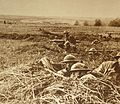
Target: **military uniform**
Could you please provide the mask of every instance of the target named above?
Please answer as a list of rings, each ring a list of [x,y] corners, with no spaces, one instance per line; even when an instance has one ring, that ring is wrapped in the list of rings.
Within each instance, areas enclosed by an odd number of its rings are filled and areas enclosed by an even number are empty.
[[[88,68],[84,63],[78,62],[74,64],[73,64],[70,71],[71,73],[71,78],[79,78],[85,75],[85,73],[86,75],[88,71],[90,71],[90,69],[88,69]]]
[[[118,73],[120,73],[120,61],[119,63],[120,56],[120,52],[113,58],[117,59],[114,61],[107,61],[102,63],[98,68],[93,70],[93,72],[98,72],[104,74],[102,75],[106,75],[112,71]]]
[[[115,64],[115,61],[107,61],[105,62],[104,62],[97,68],[93,70],[93,74],[95,72],[96,73],[100,73],[104,75],[107,75],[111,70],[115,70],[111,67]]]
[[[71,51],[71,43],[68,41],[67,40],[64,44],[64,48],[66,52],[66,53],[70,53]]]
[[[107,103],[114,104],[118,104],[118,102],[117,102],[118,100],[115,100],[117,94],[118,97],[119,95],[118,91],[119,93],[120,79],[120,53],[118,57],[118,55],[114,57],[117,60],[113,61],[108,61],[104,62],[96,69],[95,69],[90,73],[85,75],[80,78],[82,80],[80,80],[83,84],[85,86],[90,89],[94,91],[99,92],[97,96],[98,97],[101,99],[101,94],[102,96],[102,100],[103,100]],[[101,75],[101,77],[100,78],[96,76]],[[95,96],[97,95],[94,93],[90,93],[93,94]],[[108,77],[105,77],[106,76]]]
[[[118,85],[118,82],[120,85],[120,61],[119,63],[120,59],[120,53],[118,53],[114,58],[117,60],[113,61],[107,61],[102,63],[98,68],[95,69],[90,73],[97,77],[100,77],[104,79],[107,79],[113,82],[113,83]]]
[[[57,72],[57,73],[66,77],[70,77],[71,73],[69,69],[65,68],[66,69],[63,69]]]
[[[67,77],[70,77],[71,73],[70,69],[71,71],[71,66],[76,63],[78,62],[78,61],[74,55],[68,54],[70,55],[66,55],[63,60],[62,62],[61,60],[61,63],[65,63],[66,64],[66,68],[63,69],[57,72],[57,73]]]

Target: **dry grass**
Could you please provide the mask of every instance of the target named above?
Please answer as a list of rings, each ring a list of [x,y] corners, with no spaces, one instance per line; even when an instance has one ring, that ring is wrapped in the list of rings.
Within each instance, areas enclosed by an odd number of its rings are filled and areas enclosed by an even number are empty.
[[[110,82],[106,80],[99,80],[93,79],[95,80],[88,79],[83,82],[82,80],[78,79],[64,78],[50,73],[43,68],[39,63],[40,58],[47,56],[55,62],[61,61],[66,54],[65,54],[63,49],[58,48],[56,44],[49,42],[49,38],[46,37],[39,29],[40,27],[52,31],[59,32],[63,32],[65,29],[70,30],[71,34],[77,36],[81,39],[80,31],[87,30],[89,33],[89,30],[95,31],[98,30],[96,27],[87,27],[90,29],[79,27],[73,27],[51,26],[41,26],[38,24],[0,24],[0,32],[1,30],[0,37],[0,103],[3,104],[17,104],[15,103],[22,104],[119,104],[120,100],[119,87],[118,88]],[[104,51],[95,57],[90,58],[86,50],[90,49],[91,45],[90,44],[91,41],[81,41],[81,43],[77,44],[77,53],[72,53],[77,57],[82,60],[91,68],[95,68],[102,62],[106,60],[112,60],[112,56],[114,56],[120,49],[120,42],[116,42],[112,41],[108,42],[104,41],[103,43],[103,47],[97,47],[102,50],[106,49],[109,50],[115,50],[112,52],[106,52]],[[109,30],[108,28],[102,29],[104,28],[100,28],[99,31],[105,32]]]
[[[85,81],[86,80],[75,79],[65,78],[65,79],[61,77],[53,75],[46,71],[40,66],[36,64],[34,67],[32,64],[28,64],[30,65],[20,65],[16,67],[12,67],[7,70],[1,72],[0,75],[0,102],[6,104],[17,104],[15,103],[22,104],[69,104],[119,104],[120,102],[120,98],[119,89],[110,82],[102,80],[94,79],[89,79],[89,78]]]

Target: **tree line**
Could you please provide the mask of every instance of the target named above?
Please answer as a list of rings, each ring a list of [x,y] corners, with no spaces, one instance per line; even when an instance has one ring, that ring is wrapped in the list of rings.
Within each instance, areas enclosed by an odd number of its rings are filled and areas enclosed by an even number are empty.
[[[96,19],[94,22],[93,26],[102,26],[106,25],[116,27],[120,27],[120,18],[118,18],[111,20],[108,24],[104,24],[101,19]],[[86,19],[83,23],[84,26],[90,26],[91,25]],[[74,24],[76,26],[80,25],[79,21],[77,19]]]

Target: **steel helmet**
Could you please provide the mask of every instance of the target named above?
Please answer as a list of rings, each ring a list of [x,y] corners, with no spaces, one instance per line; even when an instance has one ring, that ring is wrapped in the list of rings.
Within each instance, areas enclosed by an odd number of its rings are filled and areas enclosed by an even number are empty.
[[[64,34],[69,34],[69,31],[64,31]]]
[[[100,43],[99,40],[95,39],[97,40],[92,41],[91,45]]]
[[[90,47],[89,52],[95,52],[98,51],[94,48],[91,48]]]
[[[70,71],[72,72],[73,71],[90,71],[90,69],[88,69],[88,68],[84,63],[76,62],[78,63],[73,64]]]
[[[70,42],[68,41],[67,40],[64,44],[64,46],[66,46],[70,45]]]
[[[68,54],[70,55],[66,55],[63,60],[64,61],[60,61],[63,63],[67,63],[74,62],[78,62],[78,61],[74,55]]]

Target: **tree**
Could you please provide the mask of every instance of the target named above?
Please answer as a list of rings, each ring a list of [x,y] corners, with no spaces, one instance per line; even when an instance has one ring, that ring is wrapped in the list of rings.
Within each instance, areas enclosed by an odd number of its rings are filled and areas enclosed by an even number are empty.
[[[85,26],[89,26],[88,21],[84,21],[83,25]]]
[[[102,21],[100,19],[96,19],[95,22],[94,26],[102,26]]]
[[[107,24],[110,26],[120,27],[120,19],[118,18],[115,19],[109,22],[111,23]]]
[[[74,24],[75,25],[77,26],[80,25],[77,19]]]

